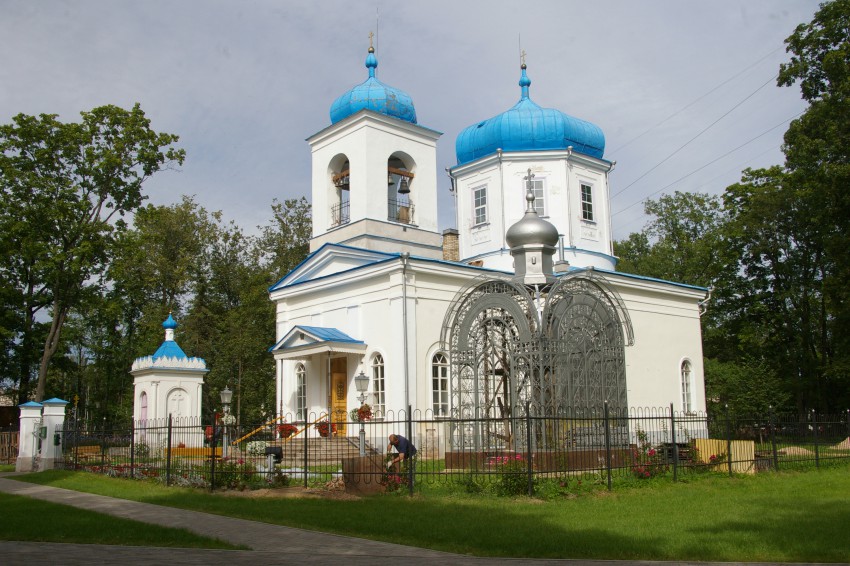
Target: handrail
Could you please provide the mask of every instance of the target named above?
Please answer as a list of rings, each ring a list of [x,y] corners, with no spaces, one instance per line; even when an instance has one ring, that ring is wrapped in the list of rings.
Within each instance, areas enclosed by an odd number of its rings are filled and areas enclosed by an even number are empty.
[[[264,429],[267,426],[273,424],[278,421],[287,417],[281,416],[273,419],[261,425],[252,431],[245,435],[231,442],[231,446],[235,446],[240,442],[250,437]]]
[[[284,415],[267,422],[245,435],[231,442],[231,446],[235,446],[240,442],[252,436],[266,427],[282,419],[286,420]],[[322,413],[316,420],[309,424],[302,427],[302,429],[286,438],[282,439],[284,441],[288,441],[306,430],[311,426],[313,426],[329,416],[327,413]]]
[[[299,430],[288,437],[281,439],[283,443],[284,442],[288,442],[304,432],[311,426],[313,426],[328,416],[327,413],[322,413],[316,420],[311,423],[307,424]]]

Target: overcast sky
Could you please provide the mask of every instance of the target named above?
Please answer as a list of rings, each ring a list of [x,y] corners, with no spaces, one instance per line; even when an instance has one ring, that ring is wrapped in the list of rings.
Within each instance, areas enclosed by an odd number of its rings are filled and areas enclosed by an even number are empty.
[[[412,95],[420,124],[444,133],[438,144],[440,228],[456,225],[448,181],[442,170],[455,164],[454,142],[461,129],[508,109],[519,99],[519,37],[526,53],[533,101],[599,125],[606,136],[605,158],[618,162],[610,177],[616,238],[623,238],[645,225],[641,200],[677,190],[717,193],[738,180],[742,169],[782,163],[780,145],[789,120],[805,108],[797,89],[774,86],[779,64],[787,60],[783,40],[817,11],[817,2],[808,0],[622,1],[533,1],[433,0],[422,2],[142,0],[36,1],[0,0],[0,122],[8,123],[15,114],[56,113],[64,121],[77,121],[80,112],[107,103],[129,108],[138,101],[156,130],[177,134],[188,158],[179,172],[161,172],[145,186],[151,203],[171,204],[187,193],[208,209],[221,211],[248,231],[269,220],[271,200],[310,195],[310,152],[304,139],[330,124],[329,109],[335,98],[368,76],[364,66],[369,32],[377,29],[378,78]]]

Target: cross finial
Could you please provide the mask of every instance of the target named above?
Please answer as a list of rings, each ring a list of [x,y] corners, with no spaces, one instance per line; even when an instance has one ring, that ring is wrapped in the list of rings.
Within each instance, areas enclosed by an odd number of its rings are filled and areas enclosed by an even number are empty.
[[[521,63],[523,66],[526,65],[526,52],[525,50],[521,50],[521,55],[520,53],[521,59]]]
[[[370,49],[373,49],[373,40],[374,34],[371,30],[369,33],[369,37],[370,45],[369,44]]]
[[[527,181],[527,186],[531,187],[530,186],[530,184],[532,180],[535,176],[532,172],[533,171],[529,168],[527,171],[527,176],[523,179]]]

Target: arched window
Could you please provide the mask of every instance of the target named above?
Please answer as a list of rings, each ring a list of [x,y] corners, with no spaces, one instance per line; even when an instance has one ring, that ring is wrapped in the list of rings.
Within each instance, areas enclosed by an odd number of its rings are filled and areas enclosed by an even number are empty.
[[[140,421],[147,421],[148,417],[148,398],[146,392],[142,392],[140,398]]]
[[[692,412],[693,408],[692,393],[692,385],[693,375],[691,363],[689,360],[684,360],[681,364],[681,381],[682,403],[683,412]]]
[[[296,367],[296,421],[305,421],[307,418],[306,383],[306,369],[303,363],[299,363]]]
[[[445,417],[449,416],[449,363],[445,353],[439,352],[432,357],[432,408],[434,417]]]
[[[373,359],[372,364],[373,398],[373,411],[379,417],[383,417],[386,410],[385,401],[385,379],[384,360],[380,354],[376,354]]]

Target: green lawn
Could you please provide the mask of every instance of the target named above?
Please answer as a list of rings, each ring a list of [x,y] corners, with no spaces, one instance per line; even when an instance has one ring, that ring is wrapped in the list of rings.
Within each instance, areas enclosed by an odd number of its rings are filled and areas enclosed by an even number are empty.
[[[73,543],[192,548],[227,549],[242,548],[218,540],[196,535],[185,529],[173,529],[115,517],[107,517],[99,513],[21,496],[0,493],[0,539],[16,541],[35,541]]]
[[[351,501],[303,499],[244,499],[219,496],[196,490],[163,487],[150,483],[99,477],[90,474],[54,471],[25,476],[29,481],[170,506],[197,510],[279,524],[480,556],[669,560],[812,562],[845,562],[850,554],[850,539],[846,531],[850,518],[850,468],[844,465],[818,471],[772,473],[730,478],[719,474],[708,474],[675,484],[666,479],[608,492],[596,492],[548,500],[459,495],[379,496]]]

